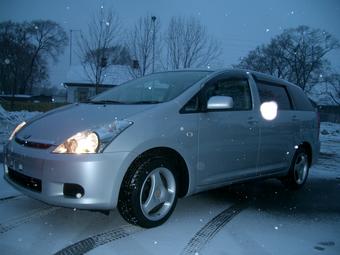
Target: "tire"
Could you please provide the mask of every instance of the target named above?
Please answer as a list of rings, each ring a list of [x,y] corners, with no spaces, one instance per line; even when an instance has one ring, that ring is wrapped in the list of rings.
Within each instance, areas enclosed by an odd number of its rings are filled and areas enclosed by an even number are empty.
[[[143,160],[139,163],[132,165],[125,176],[122,185],[119,196],[118,209],[123,218],[129,223],[146,228],[150,228],[158,226],[164,223],[171,215],[177,203],[177,184],[176,177],[173,165],[164,157],[152,157]]]
[[[309,171],[309,157],[304,148],[299,148],[295,153],[289,169],[288,175],[282,179],[283,184],[288,188],[292,190],[297,190],[303,187],[307,179]]]

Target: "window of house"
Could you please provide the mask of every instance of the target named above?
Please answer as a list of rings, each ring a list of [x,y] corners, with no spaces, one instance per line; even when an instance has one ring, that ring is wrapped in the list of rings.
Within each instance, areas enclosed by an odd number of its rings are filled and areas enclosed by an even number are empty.
[[[88,100],[89,96],[89,89],[87,88],[78,88],[78,102],[83,102]]]

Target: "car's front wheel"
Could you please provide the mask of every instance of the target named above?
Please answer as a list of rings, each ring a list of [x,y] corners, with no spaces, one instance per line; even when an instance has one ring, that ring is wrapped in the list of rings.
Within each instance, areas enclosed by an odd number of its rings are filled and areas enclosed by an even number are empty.
[[[282,180],[285,185],[289,188],[295,190],[301,188],[305,183],[307,179],[309,171],[309,160],[308,155],[305,150],[306,149],[300,148],[295,152],[289,171],[288,175],[284,178]]]
[[[177,200],[177,196],[176,177],[174,168],[170,162],[165,158],[161,157],[153,157],[143,160],[141,163],[133,165],[128,171],[123,181],[119,197],[118,209],[124,219],[130,223],[147,228],[155,227],[160,225],[166,221],[174,210]]]

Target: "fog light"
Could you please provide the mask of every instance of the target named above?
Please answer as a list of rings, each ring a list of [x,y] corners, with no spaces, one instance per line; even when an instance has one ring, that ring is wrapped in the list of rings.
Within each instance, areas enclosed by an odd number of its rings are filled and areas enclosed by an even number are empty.
[[[73,198],[77,198],[78,199],[84,196],[84,188],[81,186],[77,184],[69,183],[65,183],[63,189],[64,196]]]
[[[8,168],[5,164],[5,171],[4,169],[5,173],[6,174],[10,173],[9,172]]]

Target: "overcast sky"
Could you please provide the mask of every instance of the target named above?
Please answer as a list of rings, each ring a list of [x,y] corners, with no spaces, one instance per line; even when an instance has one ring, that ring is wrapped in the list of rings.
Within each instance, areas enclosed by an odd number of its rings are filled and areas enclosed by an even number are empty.
[[[119,14],[124,24],[127,28],[139,17],[148,14],[155,15],[161,22],[164,30],[170,17],[176,15],[197,16],[211,33],[221,42],[223,50],[222,62],[226,67],[238,62],[239,58],[243,57],[251,50],[260,44],[269,42],[272,37],[280,33],[286,28],[295,27],[299,25],[306,25],[327,30],[340,40],[340,0],[209,0],[87,0],[0,0],[0,21],[10,20],[17,21],[29,21],[35,19],[50,19],[60,23],[67,32],[71,29],[79,29],[86,31],[89,20],[93,12],[102,6],[115,9]],[[67,71],[69,67],[69,48],[67,48],[58,65],[51,67],[51,83],[55,85],[65,81]],[[335,51],[330,57],[336,69],[340,72],[340,51]]]

